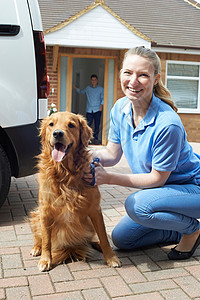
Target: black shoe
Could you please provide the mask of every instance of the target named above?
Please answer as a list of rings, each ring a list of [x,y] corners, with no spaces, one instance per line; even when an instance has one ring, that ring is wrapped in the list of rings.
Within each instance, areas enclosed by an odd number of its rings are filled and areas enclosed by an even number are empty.
[[[184,252],[178,251],[177,252],[176,247],[172,248],[170,252],[168,254],[168,258],[171,260],[182,260],[189,259],[194,253],[197,247],[199,246],[200,242],[200,235],[199,235],[192,249],[190,249],[192,250],[188,252]]]

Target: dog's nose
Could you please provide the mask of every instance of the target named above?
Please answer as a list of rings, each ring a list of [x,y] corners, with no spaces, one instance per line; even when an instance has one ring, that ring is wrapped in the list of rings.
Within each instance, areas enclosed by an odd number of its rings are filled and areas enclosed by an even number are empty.
[[[64,136],[64,132],[61,130],[55,130],[53,133],[53,137],[56,139],[61,138]]]

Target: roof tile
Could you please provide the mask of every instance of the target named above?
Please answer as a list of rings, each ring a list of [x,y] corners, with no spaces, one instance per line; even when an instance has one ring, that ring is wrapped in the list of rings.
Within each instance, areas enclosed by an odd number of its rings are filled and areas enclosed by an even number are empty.
[[[105,4],[115,15],[122,19],[132,27],[151,39],[156,45],[169,46],[181,46],[187,48],[200,48],[200,6],[195,0],[152,0],[142,0],[138,1],[134,0],[105,0]],[[44,30],[47,30],[51,28],[58,29],[56,26],[63,22],[70,19],[81,11],[87,12],[87,8],[94,4],[94,1],[86,0],[39,0]],[[103,1],[99,1],[100,5],[104,5]]]

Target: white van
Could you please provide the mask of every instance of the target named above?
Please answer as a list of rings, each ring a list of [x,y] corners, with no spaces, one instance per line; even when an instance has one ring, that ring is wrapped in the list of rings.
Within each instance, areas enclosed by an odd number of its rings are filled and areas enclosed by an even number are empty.
[[[39,120],[47,115],[47,93],[46,55],[40,12],[37,0],[1,0],[0,3],[0,206],[4,203],[10,186],[11,176],[18,177],[26,176],[36,172],[35,165],[36,162],[34,157],[39,153],[40,143],[38,135]]]

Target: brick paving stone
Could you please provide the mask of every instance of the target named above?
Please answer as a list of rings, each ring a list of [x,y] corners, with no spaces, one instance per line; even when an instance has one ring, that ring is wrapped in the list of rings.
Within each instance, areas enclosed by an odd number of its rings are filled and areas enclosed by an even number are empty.
[[[141,257],[139,256],[145,257],[143,250],[138,249],[132,250],[121,250],[117,249],[114,245],[114,249],[116,253],[120,258],[123,257],[128,257],[131,261],[131,263],[134,263],[132,259],[130,259],[134,256],[135,257]]]
[[[11,231],[13,230],[14,232],[14,226],[8,225],[3,225],[5,226],[1,225],[0,230],[0,232]]]
[[[54,293],[53,285],[52,284],[48,274],[42,274],[44,275],[28,276],[28,279],[30,287],[31,293],[33,296],[40,295],[49,294]]]
[[[30,255],[30,252],[33,246],[33,242],[32,245],[26,246],[24,246],[20,247],[21,251],[21,253],[23,260],[35,260],[36,258],[37,257],[32,257],[34,256]]]
[[[0,279],[0,288],[14,287],[21,286],[27,286],[28,284],[27,278],[26,277],[22,277],[16,278],[17,277],[13,277],[11,278],[4,278]]]
[[[86,290],[82,291],[83,296],[84,294],[84,299],[87,300],[109,300],[110,298],[106,293],[104,289],[102,288],[98,288],[100,289],[94,289]]]
[[[117,275],[116,269],[108,267],[106,268],[90,270],[83,271],[73,272],[73,275],[76,281],[77,280],[91,278],[96,278],[101,277],[112,276]]]
[[[34,198],[38,199],[38,189],[33,190],[32,188],[31,192]]]
[[[19,235],[23,235],[32,234],[31,228],[29,224],[26,222],[22,222],[24,223],[17,224],[14,226],[16,234]]]
[[[133,292],[137,294],[138,293],[144,293],[158,291],[169,289],[177,288],[177,284],[172,280],[161,280],[159,281],[155,281],[142,283],[130,284],[131,289],[132,287]]]
[[[187,300],[191,298],[180,289],[178,288],[176,289],[161,291],[160,292],[162,296],[163,294],[164,299],[169,300],[179,300],[177,299],[183,300]]]
[[[152,272],[148,272],[144,273],[144,274],[149,281],[159,280],[166,279],[174,278],[184,276],[189,276],[189,273],[185,270],[182,268],[176,268],[178,269],[173,269],[161,270]]]
[[[54,284],[57,292],[75,291],[80,291],[86,289],[90,289],[102,287],[101,283],[100,283],[99,279],[87,279],[85,280],[79,280],[67,282],[63,282],[57,283]]]
[[[0,289],[0,300],[4,300],[5,298],[5,293],[4,289]]]
[[[12,216],[10,211],[6,212],[2,212],[4,213],[0,212],[0,224],[4,223],[2,222],[7,222],[12,221]]]
[[[24,178],[21,178],[21,183],[18,179],[16,182],[16,186],[18,190],[25,189],[29,188],[28,187],[27,182],[22,179]]]
[[[158,266],[162,269],[170,269],[184,267],[195,265],[199,265],[199,263],[196,259],[192,258],[188,259],[190,260],[176,261],[172,261],[167,259],[164,261],[158,261],[156,262]]]
[[[20,197],[22,201],[27,200],[25,199],[29,199],[33,197],[30,190],[24,190],[24,191],[20,193]]]
[[[125,267],[127,265],[133,265],[133,264],[128,257],[120,257],[120,260],[123,267]],[[117,251],[115,251],[117,255],[118,255]],[[118,269],[116,270],[120,270],[122,269]]]
[[[27,234],[17,235],[17,239],[20,241],[24,240],[28,241],[26,240],[32,241],[33,244],[33,236],[31,232],[31,234]]]
[[[10,241],[15,241],[17,239],[14,229],[11,229],[9,232],[7,229],[6,233],[3,231],[0,232],[0,244],[1,242]]]
[[[33,244],[32,240],[17,240],[15,241],[6,241],[1,243],[1,247],[21,247],[29,245],[32,245]]]
[[[91,269],[106,269],[104,268],[108,267],[104,258],[102,254],[101,257],[103,259],[99,260],[92,260],[88,262],[89,265]]]
[[[29,287],[17,287],[15,288],[7,288],[6,291],[6,300],[31,300],[31,297],[30,292],[28,288]]]
[[[195,266],[185,267],[186,270],[193,276],[197,279],[200,280],[200,265]]]
[[[12,204],[17,202],[21,202],[21,198],[19,193],[9,193],[8,198],[9,203]]]
[[[199,297],[200,297],[200,282],[193,277],[191,276],[186,276],[188,277],[174,278],[174,280],[182,289],[188,296],[192,298]]]
[[[115,209],[111,208],[112,209],[106,209],[104,210],[104,214],[108,217],[112,217],[116,216],[119,217],[120,215]]]
[[[38,269],[37,265],[38,267],[39,257],[32,257],[32,259],[30,260],[25,260],[23,261],[24,265],[25,268],[36,267]]]
[[[164,298],[157,292],[153,292],[153,293],[142,294],[138,295],[134,295],[123,297],[118,297],[114,299],[116,300],[162,300],[166,298]],[[178,300],[183,300],[181,299],[175,299]]]
[[[26,213],[23,205],[19,206],[15,208],[12,208],[12,214],[15,221],[16,217],[20,217],[18,216],[22,217],[21,216],[25,217],[26,215]]]
[[[2,264],[4,269],[6,269],[19,268],[23,266],[22,263],[21,256],[18,254],[11,254],[7,255],[2,255]]]
[[[162,261],[167,259],[166,253],[160,248],[156,247],[158,248],[146,249],[145,248],[144,253],[149,257],[155,262]]]
[[[132,294],[132,292],[128,285],[126,284],[120,276],[114,276],[110,277],[107,277],[101,278],[101,280],[104,286],[108,292],[111,297],[125,296],[128,295]]]
[[[79,271],[88,270],[90,269],[90,267],[88,263],[81,261],[77,261],[79,262],[71,262],[67,264],[67,265],[71,272]]]
[[[126,265],[124,266],[123,264],[123,267],[117,269],[118,274],[123,278],[126,283],[131,284],[129,283],[143,282],[147,281],[145,277],[135,266]]]
[[[160,267],[148,257],[145,255],[138,256],[140,255],[136,256],[131,256],[130,258],[132,262],[133,260],[133,262],[141,272],[151,271],[160,270]]]
[[[65,281],[74,280],[74,278],[68,268],[67,265],[64,264],[56,266],[54,269],[53,269],[49,271],[49,275],[52,281],[55,282],[60,282]]]
[[[5,278],[10,277],[12,277],[17,276],[15,277],[23,276],[38,275],[39,272],[37,267],[33,267],[25,268],[26,267],[22,268],[6,269],[4,271],[4,276]]]
[[[81,294],[81,292],[69,292],[65,293],[62,293],[49,295],[41,296],[36,296],[31,299],[36,300],[85,300]]]
[[[8,248],[9,247],[5,248],[0,248],[0,255],[9,254],[19,254],[20,252],[19,248],[18,247],[14,247]]]

